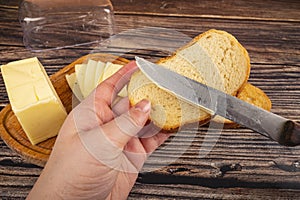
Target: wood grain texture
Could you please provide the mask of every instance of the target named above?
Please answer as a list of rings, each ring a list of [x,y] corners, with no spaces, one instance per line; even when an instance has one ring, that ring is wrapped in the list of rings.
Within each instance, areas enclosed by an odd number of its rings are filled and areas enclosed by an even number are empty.
[[[295,190],[265,189],[241,188],[217,188],[219,189],[197,186],[192,185],[172,184],[143,184],[137,183],[133,189],[128,199],[223,199],[234,200],[241,199],[245,200],[262,199],[297,199],[299,195],[299,191]],[[276,194],[276,197],[273,195]]]
[[[213,132],[207,134],[207,127],[197,128],[187,128],[182,134],[172,138],[163,147],[167,148],[153,154],[146,163],[128,199],[299,199],[300,190],[299,185],[300,176],[299,171],[300,149],[283,147],[246,128],[230,129],[224,129],[220,136]],[[251,62],[251,73],[249,82],[265,91],[272,101],[272,111],[283,116],[299,122],[300,110],[300,9],[300,1],[277,1],[273,0],[261,1],[236,1],[232,0],[220,1],[203,1],[155,0],[151,1],[133,0],[112,0],[115,10],[115,18],[118,32],[141,27],[154,26],[169,28],[183,33],[192,38],[202,32],[212,28],[220,29],[230,32],[243,44],[250,54]],[[91,52],[92,48],[84,47],[45,52],[36,54],[24,48],[22,41],[22,31],[17,18],[19,0],[5,1],[0,1],[0,65],[14,60],[38,56],[50,76],[78,58]],[[0,199],[24,199],[43,168],[28,163],[0,140]],[[165,56],[166,52],[139,50],[125,54],[129,60],[135,55],[140,55],[146,58],[157,58]],[[207,141],[213,142],[219,138],[216,144],[210,153],[203,158],[199,152],[205,138],[205,134]],[[1,76],[0,81],[0,105],[3,107],[9,103]],[[116,46],[107,53],[116,53],[124,51]],[[185,152],[178,156],[179,149]]]
[[[224,1],[218,0],[214,1],[204,0],[192,0],[180,1],[166,0],[162,1],[158,0],[147,1],[139,0],[126,0],[122,1],[112,0],[114,6],[117,14],[151,15],[185,17],[190,17],[197,18],[201,17],[205,18],[222,19],[236,19],[259,20],[294,21],[299,22],[300,15],[299,13],[300,5],[298,1],[281,1],[269,0],[265,1],[245,0],[228,0]]]
[[[221,135],[216,131],[207,132],[207,128],[203,127],[198,129],[196,136],[190,134],[195,130],[187,129],[166,143],[167,148],[158,154],[154,153],[149,159],[147,163],[144,167],[143,175],[140,180],[147,182],[169,182],[186,183],[210,187],[229,187],[246,186],[256,188],[268,187],[291,188],[300,188],[300,184],[296,178],[300,178],[300,173],[299,158],[300,148],[290,148],[281,146],[247,129],[243,128],[231,130],[227,129],[222,130]],[[213,148],[207,155],[203,157],[203,151],[200,151],[201,147],[208,150],[211,144]],[[169,159],[177,156],[181,158],[169,165],[166,165]],[[180,150],[188,147],[181,156],[179,154]],[[154,168],[160,165],[166,167],[158,169]],[[162,176],[159,180],[152,175]],[[218,141],[214,146],[214,140]]]

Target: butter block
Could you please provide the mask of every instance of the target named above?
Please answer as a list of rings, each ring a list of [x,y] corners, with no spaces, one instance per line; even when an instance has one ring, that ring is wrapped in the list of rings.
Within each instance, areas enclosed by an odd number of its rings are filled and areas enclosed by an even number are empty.
[[[57,135],[67,115],[66,111],[49,78],[44,68],[37,58],[31,58],[12,62],[1,66],[1,70],[12,109],[26,134],[31,143],[34,145]]]

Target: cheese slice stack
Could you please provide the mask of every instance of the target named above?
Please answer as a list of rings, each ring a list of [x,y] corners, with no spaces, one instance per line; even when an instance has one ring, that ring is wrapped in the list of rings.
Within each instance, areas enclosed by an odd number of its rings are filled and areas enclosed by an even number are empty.
[[[80,64],[76,64],[75,67],[75,72],[69,75],[66,75],[66,79],[72,91],[79,101],[81,101],[89,95],[100,83],[108,78],[118,71],[123,65],[115,64],[108,62],[105,63],[101,61],[95,61],[90,59],[87,63]],[[128,96],[127,95],[127,87],[125,86],[119,93],[118,95],[122,97]]]
[[[44,68],[36,57],[13,62],[1,66],[1,70],[12,109],[26,134],[33,145],[57,135],[67,115],[67,113],[50,80]]]

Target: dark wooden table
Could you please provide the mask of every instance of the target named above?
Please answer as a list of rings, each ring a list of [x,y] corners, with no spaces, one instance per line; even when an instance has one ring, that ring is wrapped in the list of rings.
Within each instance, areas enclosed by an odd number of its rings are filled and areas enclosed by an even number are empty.
[[[281,199],[300,199],[300,147],[284,147],[246,128],[230,129],[223,130],[217,143],[210,153],[204,157],[198,154],[205,135],[210,140],[217,136],[214,132],[206,133],[207,127],[200,127],[199,129],[191,128],[186,130],[173,141],[166,150],[154,153],[147,162],[142,171],[137,182],[129,195],[129,199]],[[250,0],[244,1],[226,0],[228,1],[190,0],[185,1],[179,0],[150,1],[134,0],[113,0],[118,33],[130,29],[150,26],[170,28],[192,37],[211,28],[224,30],[233,34],[245,47],[249,51],[252,67],[249,82],[263,89],[273,102],[273,112],[296,121],[300,120],[300,1],[276,1],[272,0],[260,1]],[[34,53],[25,48],[22,41],[22,30],[18,20],[18,8],[19,0],[0,0],[0,64],[29,57],[38,56],[45,67],[49,75],[54,73],[77,58],[90,52],[88,48],[76,48],[44,53]],[[41,172],[42,168],[26,162],[23,158],[14,152],[0,139],[0,199],[21,199],[25,198]],[[1,75],[0,82],[0,103],[1,109],[9,103]],[[188,145],[187,150],[170,164],[165,166],[169,159],[177,156],[177,152]],[[153,56],[165,56],[154,51]]]

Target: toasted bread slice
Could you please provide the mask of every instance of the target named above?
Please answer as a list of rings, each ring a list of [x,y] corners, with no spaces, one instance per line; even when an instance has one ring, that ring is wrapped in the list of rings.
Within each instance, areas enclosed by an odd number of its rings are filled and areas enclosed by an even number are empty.
[[[157,63],[167,68],[194,80],[208,85],[230,94],[235,95],[240,88],[247,82],[250,72],[250,60],[246,49],[230,34],[224,31],[216,30],[212,29],[194,38],[190,43],[176,51],[172,56],[159,60]],[[151,101],[152,107],[150,118],[155,125],[165,130],[169,130],[176,129],[181,126],[188,123],[201,122],[207,121],[211,116],[203,110],[179,99],[167,91],[160,89],[153,83],[139,70],[132,77],[128,86],[128,94],[130,102],[134,105],[143,99],[147,99]]]

